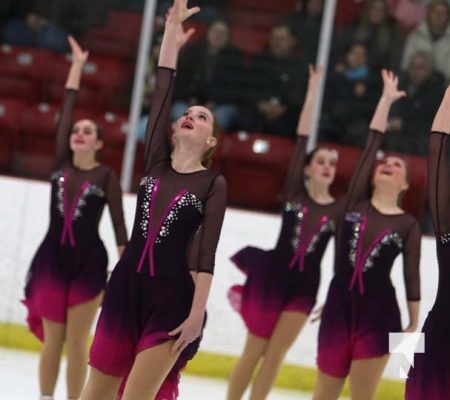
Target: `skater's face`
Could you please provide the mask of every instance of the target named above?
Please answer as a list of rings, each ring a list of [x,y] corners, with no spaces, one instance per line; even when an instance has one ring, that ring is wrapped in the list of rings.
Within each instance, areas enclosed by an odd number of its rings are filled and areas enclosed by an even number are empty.
[[[99,135],[97,125],[91,120],[87,119],[83,119],[78,121],[73,125],[70,138],[70,144],[71,150],[75,153],[79,152],[86,153],[90,152],[94,153],[100,149],[103,145],[103,141],[99,139]]]
[[[336,151],[327,149],[318,149],[314,154],[309,163],[305,168],[305,175],[310,181],[328,186],[331,185],[334,180],[336,172],[337,156]]]
[[[180,145],[186,146],[202,154],[217,146],[217,140],[215,136],[215,120],[213,114],[208,108],[201,106],[192,106],[187,109],[183,115],[176,121],[174,129],[173,140],[175,146]]]
[[[375,170],[374,177],[374,185],[388,185],[391,187],[397,188],[399,192],[404,191],[408,189],[408,176],[406,162],[402,159],[398,157],[389,156],[382,160],[377,166]]]

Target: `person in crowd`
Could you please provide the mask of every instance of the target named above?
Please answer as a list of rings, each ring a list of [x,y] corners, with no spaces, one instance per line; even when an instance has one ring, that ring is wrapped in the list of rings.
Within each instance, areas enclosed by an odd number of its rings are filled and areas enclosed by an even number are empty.
[[[423,51],[429,53],[433,61],[434,66],[436,70],[444,75],[448,83],[450,79],[450,8],[448,3],[444,0],[434,0],[428,7],[426,17],[415,30],[411,32],[407,38],[403,52],[401,66],[403,70],[406,70],[412,56],[419,51]]]
[[[427,152],[427,135],[425,134],[429,129],[434,116],[437,110],[445,88],[445,79],[443,75],[435,70],[430,55],[419,50],[410,60],[407,71],[400,76],[399,87],[407,93],[407,96],[401,99],[393,105],[389,118],[387,130],[389,133],[386,138],[384,149],[426,157]]]
[[[244,66],[242,53],[230,42],[230,28],[225,20],[219,19],[210,24],[204,39],[186,48],[180,56],[179,69],[174,95],[174,102],[171,113],[171,120],[176,120],[181,117],[187,107],[194,104],[202,104],[213,111],[219,125],[226,132],[236,125],[239,115],[239,108],[241,100],[241,91],[244,73]]]
[[[274,26],[270,34],[268,50],[257,56],[254,60],[247,75],[247,82],[244,88],[245,95],[244,100],[245,104],[241,116],[240,127],[245,130],[290,137],[295,137],[296,121],[303,99],[298,93],[306,93],[308,64],[305,58],[299,55],[297,51],[298,43],[297,39],[289,26],[285,24]]]

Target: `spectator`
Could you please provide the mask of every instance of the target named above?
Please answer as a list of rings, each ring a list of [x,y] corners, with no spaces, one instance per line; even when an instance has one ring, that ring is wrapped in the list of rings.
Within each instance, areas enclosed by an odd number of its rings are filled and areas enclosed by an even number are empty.
[[[6,23],[4,34],[4,41],[10,44],[33,47],[43,48],[59,52],[65,52],[69,50],[66,38],[68,34],[71,34],[79,39],[83,33],[90,29],[101,25],[105,22],[107,9],[105,0],[36,0],[31,2],[25,15],[21,18],[13,18]]]
[[[370,62],[372,67],[377,70],[384,68],[393,69],[397,69],[399,64],[402,45],[402,37],[395,21],[389,14],[385,0],[372,0],[367,2],[363,13],[360,19],[345,29],[339,37],[334,47],[334,55],[335,59],[339,57],[351,43],[356,41],[365,43],[367,47]]]
[[[172,121],[178,119],[190,105],[197,104],[205,105],[213,111],[220,127],[225,130],[232,129],[239,115],[239,105],[243,72],[243,57],[240,51],[231,44],[229,26],[225,21],[219,19],[210,24],[205,38],[199,42],[190,46],[180,56],[178,73],[171,116]]]
[[[10,19],[17,18],[22,18],[27,12],[29,8],[29,1],[23,0],[2,0],[0,3],[0,42],[3,42],[3,33],[5,26]]]
[[[301,49],[304,56],[310,63],[315,63],[318,47],[320,35],[324,1],[322,0],[301,0],[297,11],[285,21],[288,24],[297,37],[301,45]]]
[[[406,69],[412,56],[420,50],[430,53],[434,64],[437,71],[441,72],[445,76],[447,81],[450,81],[450,31],[449,18],[450,14],[449,6],[445,0],[433,1],[428,7],[426,18],[408,37],[403,53],[402,64],[402,69]]]
[[[418,25],[422,21],[426,14],[426,6],[423,0],[386,0],[391,14],[394,17],[401,27],[404,33],[408,33]]]
[[[322,119],[321,138],[324,140],[363,147],[365,143],[367,128],[379,94],[380,82],[377,74],[369,67],[367,49],[364,43],[357,42],[352,44],[346,53],[344,61],[337,64],[328,79],[325,94],[325,99]]]
[[[419,51],[410,58],[407,70],[403,75],[400,80],[399,88],[407,93],[407,96],[401,99],[393,106],[388,124],[388,130],[390,133],[386,138],[386,148],[390,150],[422,156],[427,155],[427,150],[428,134],[433,118],[437,110],[444,93],[445,79],[443,75],[434,70],[433,64],[430,56],[426,53]]]
[[[282,24],[273,28],[270,35],[268,51],[261,54],[255,58],[248,75],[247,86],[244,91],[246,95],[246,111],[242,113],[241,128],[247,130],[253,130],[264,133],[271,133],[291,137],[295,137],[296,119],[303,101],[303,95],[306,91],[306,81],[308,74],[308,68],[307,61],[297,53],[297,39],[288,25]]]

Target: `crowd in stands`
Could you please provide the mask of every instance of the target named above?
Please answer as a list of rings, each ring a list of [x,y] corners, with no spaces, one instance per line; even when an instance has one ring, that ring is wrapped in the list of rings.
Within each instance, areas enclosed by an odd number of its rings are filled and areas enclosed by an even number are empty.
[[[380,90],[380,69],[388,68],[403,74],[401,87],[409,94],[392,112],[390,127],[395,133],[387,146],[392,149],[419,155],[425,152],[423,136],[439,101],[445,84],[450,81],[450,41],[449,6],[445,0],[342,0],[338,5],[320,127],[320,139],[358,146],[363,144],[368,120]],[[291,13],[280,9],[278,16],[274,11],[252,9],[240,17],[256,30],[266,30],[265,42],[255,51],[249,51],[240,43],[249,40],[232,34],[239,22],[239,9],[234,8],[233,2],[193,0],[192,4],[204,8],[198,19],[204,28],[197,40],[185,49],[180,60],[182,74],[178,77],[172,116],[177,119],[186,105],[197,103],[205,104],[215,111],[220,124],[225,131],[244,130],[293,137],[297,115],[306,89],[307,65],[315,62],[318,49],[322,14],[324,5],[324,0],[291,0]],[[41,48],[64,53],[67,49],[66,34],[70,33],[82,41],[86,33],[105,24],[109,7],[142,9],[143,1],[105,0],[4,0],[0,9],[2,42],[12,45]],[[170,0],[160,0],[157,5],[156,32],[152,52],[149,58],[149,72],[144,114],[150,103],[152,72],[160,35],[161,21],[170,5]]]
[[[202,104],[212,108],[224,132],[256,132],[284,138],[294,138],[296,122],[306,89],[308,65],[316,62],[325,0],[190,0],[190,6],[199,5],[203,10],[190,25],[197,28],[192,40],[182,51],[172,111],[172,119],[179,117],[185,107],[191,104]],[[388,128],[392,133],[385,142],[385,149],[418,156],[425,156],[428,130],[446,85],[450,83],[450,9],[448,0],[338,0],[319,128],[319,140],[360,147],[364,145],[368,123],[381,89],[380,69],[389,68],[400,74],[400,87],[408,93],[391,111]],[[40,49],[64,57],[67,50],[67,35],[72,33],[91,53],[90,62],[85,68],[86,75],[96,72],[100,77],[89,79],[79,95],[83,109],[102,113],[101,118],[108,121],[126,121],[129,103],[144,0],[3,0],[0,4],[0,32],[3,55],[10,53],[9,47]],[[140,134],[141,138],[154,87],[153,73],[159,49],[164,18],[171,1],[159,0],[157,4],[152,46],[149,56]],[[39,101],[58,103],[61,83],[39,86],[43,91],[41,96],[27,95],[26,102]],[[56,58],[54,62],[49,59],[47,75],[53,79],[57,75],[50,68],[66,68],[67,64]],[[3,92],[0,75],[0,100],[19,92],[15,89]]]

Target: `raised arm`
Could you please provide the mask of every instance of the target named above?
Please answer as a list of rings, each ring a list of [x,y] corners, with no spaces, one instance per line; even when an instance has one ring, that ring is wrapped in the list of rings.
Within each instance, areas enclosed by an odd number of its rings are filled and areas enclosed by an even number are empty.
[[[168,135],[168,126],[171,104],[172,95],[174,90],[175,82],[174,76],[180,49],[188,40],[195,30],[191,29],[185,32],[182,23],[192,15],[199,11],[198,6],[191,9],[187,9],[187,0],[175,0],[173,5],[167,15],[158,63],[158,68],[156,72],[156,85],[146,130],[145,141],[145,167],[144,171],[147,176],[151,169],[157,162],[170,160],[171,147]]]
[[[285,184],[284,193],[284,201],[289,201],[306,192],[304,181],[304,167],[307,143],[313,122],[313,109],[320,81],[323,77],[323,68],[314,69],[312,65],[309,68],[309,77],[307,93],[305,99],[299,118],[297,128],[297,142],[294,150]]]
[[[376,158],[377,152],[381,144],[385,130],[386,130],[389,111],[393,103],[400,98],[405,96],[405,92],[397,90],[398,78],[390,71],[382,70],[383,86],[383,91],[376,108],[370,124],[370,129],[363,154],[356,168],[348,189],[345,210],[352,210],[356,204],[365,199],[369,198],[370,192],[372,172]]]
[[[65,162],[69,160],[71,154],[69,141],[73,110],[75,104],[77,92],[79,90],[82,72],[84,65],[87,61],[88,55],[88,51],[83,51],[73,37],[69,36],[68,40],[71,47],[72,55],[72,62],[66,82],[57,130],[55,164],[54,169],[60,168],[63,164]]]
[[[403,254],[403,264],[404,279],[409,317],[409,323],[405,330],[406,331],[411,332],[416,330],[418,325],[418,317],[420,301],[420,269],[421,237],[421,230],[418,222],[415,221],[409,230],[404,247]]]
[[[448,146],[448,135],[450,131],[450,85],[446,91],[434,119],[429,140],[428,167],[428,195],[431,217],[436,235],[450,232],[450,212],[449,208],[450,196],[449,182],[450,177],[447,154]]]

